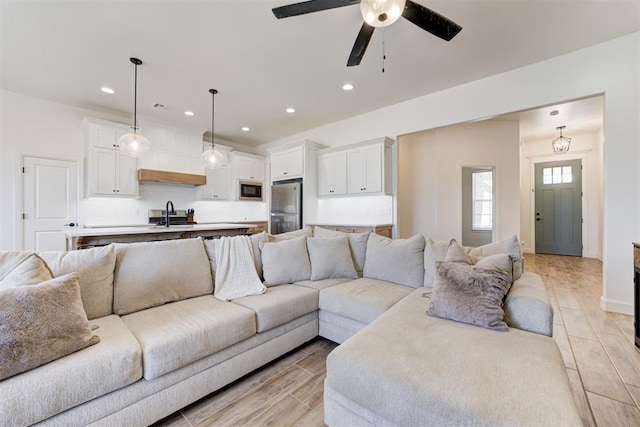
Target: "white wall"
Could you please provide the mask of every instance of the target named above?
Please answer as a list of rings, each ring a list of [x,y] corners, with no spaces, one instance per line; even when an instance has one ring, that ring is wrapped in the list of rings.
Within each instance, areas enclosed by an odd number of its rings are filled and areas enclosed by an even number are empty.
[[[78,161],[82,175],[84,158],[86,154],[83,122],[85,115],[127,124],[128,119],[99,113],[7,91],[0,91],[0,188],[3,202],[0,211],[0,250],[21,248],[22,181],[21,168],[22,156],[47,157]],[[150,183],[140,183],[139,199],[103,198],[84,198],[79,203],[78,222],[82,225],[116,225],[145,224],[148,220],[148,209],[164,207],[167,200],[172,199],[177,209],[195,208],[197,222],[262,221],[267,219],[266,203],[250,202],[225,202],[199,201],[198,189],[191,186]],[[160,166],[160,160],[171,163],[170,146],[165,139],[161,147],[155,147],[161,150],[140,163],[148,167]],[[186,135],[191,145],[187,151],[192,156],[197,156],[202,147],[197,131],[174,129],[177,134]],[[141,122],[153,137],[157,139],[168,130],[151,122]],[[178,168],[190,167],[186,157],[181,157],[174,162]]]
[[[261,149],[305,138],[330,146],[342,145],[383,136],[396,136],[486,118],[599,94],[605,94],[604,167],[604,223],[603,246],[604,278],[602,308],[629,314],[633,312],[632,253],[630,242],[640,240],[640,172],[638,166],[640,158],[640,123],[639,68],[640,32],[507,72],[400,103],[265,144]]]
[[[441,240],[455,238],[460,242],[462,237],[462,196],[462,167],[469,166],[495,167],[496,239],[501,239],[520,232],[519,216],[519,126],[517,122],[490,120],[482,122],[452,126],[403,136],[399,139],[398,180],[398,229],[400,237],[409,237],[417,233]]]
[[[551,139],[527,141],[523,144],[521,160],[521,237],[524,252],[535,252],[535,224],[534,220],[535,196],[532,191],[535,187],[534,180],[534,172],[535,164],[542,162],[582,159],[583,215],[583,257],[602,259],[602,184],[603,180],[602,171],[602,147],[601,132],[581,134],[569,134],[565,131],[566,135],[570,136],[572,140],[569,153],[554,155],[551,148]]]

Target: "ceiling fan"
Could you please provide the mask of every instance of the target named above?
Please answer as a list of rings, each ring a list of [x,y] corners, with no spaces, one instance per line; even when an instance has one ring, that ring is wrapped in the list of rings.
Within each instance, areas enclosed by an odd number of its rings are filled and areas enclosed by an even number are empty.
[[[360,64],[374,31],[376,27],[386,27],[397,21],[401,16],[426,31],[448,42],[461,31],[462,27],[440,14],[410,0],[310,0],[271,9],[278,19],[295,16],[357,4],[360,4],[361,12],[364,22],[359,32],[347,62],[347,66],[356,66]]]

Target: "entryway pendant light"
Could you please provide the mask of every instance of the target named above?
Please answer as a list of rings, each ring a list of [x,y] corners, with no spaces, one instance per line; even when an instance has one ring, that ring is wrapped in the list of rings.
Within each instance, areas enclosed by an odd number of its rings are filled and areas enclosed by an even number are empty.
[[[404,11],[406,0],[362,0],[360,3],[361,13],[364,20],[368,25],[375,27],[386,27],[392,24],[398,20]]]
[[[138,157],[149,150],[150,146],[149,140],[137,132],[138,128],[137,123],[137,67],[143,63],[140,59],[132,57],[129,61],[134,64],[135,68],[134,75],[134,111],[132,131],[120,137],[118,142],[120,150],[123,153],[131,156]]]
[[[225,159],[224,155],[219,151],[215,149],[214,123],[215,99],[215,95],[219,92],[215,89],[209,89],[209,91],[212,95],[212,105],[211,128],[211,148],[202,153],[201,158],[202,163],[205,168],[210,169],[215,169],[223,167]]]
[[[561,153],[565,153],[569,151],[571,140],[571,138],[564,137],[562,134],[562,130],[567,126],[560,126],[556,128],[560,131],[560,136],[552,141],[552,146],[554,153],[558,154]]]

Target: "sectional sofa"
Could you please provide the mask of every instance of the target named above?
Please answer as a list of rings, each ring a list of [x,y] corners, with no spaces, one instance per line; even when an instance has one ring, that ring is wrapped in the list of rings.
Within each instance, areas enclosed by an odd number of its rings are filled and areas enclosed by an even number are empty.
[[[550,337],[553,314],[540,278],[530,272],[515,280],[503,302],[507,333],[426,315],[438,261],[445,260],[448,243],[417,237],[393,240],[363,233],[346,234],[315,228],[275,237],[262,233],[250,237],[255,272],[267,287],[259,293],[224,301],[213,296],[216,274],[216,241],[196,239],[112,245],[79,251],[38,253],[22,251],[0,252],[0,300],[22,285],[36,285],[51,278],[70,277],[79,281],[79,295],[88,323],[99,342],[45,364],[0,380],[0,425],[148,425],[209,394],[320,335],[342,344],[328,356],[325,386],[325,421],[329,426],[350,425],[581,425],[558,348]],[[494,252],[511,251],[517,269],[521,269],[521,253],[510,244],[498,244],[476,253],[481,258]]]

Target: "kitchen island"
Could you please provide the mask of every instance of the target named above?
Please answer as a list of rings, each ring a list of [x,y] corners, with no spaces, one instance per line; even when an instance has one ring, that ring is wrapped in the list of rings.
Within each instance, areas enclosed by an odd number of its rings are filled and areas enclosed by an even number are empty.
[[[168,227],[164,226],[146,225],[141,226],[119,227],[76,228],[65,231],[67,250],[74,250],[106,245],[112,243],[125,243],[179,239],[201,237],[207,239],[246,234],[248,230],[258,226],[257,224],[247,223],[212,223],[208,224],[178,225]]]

